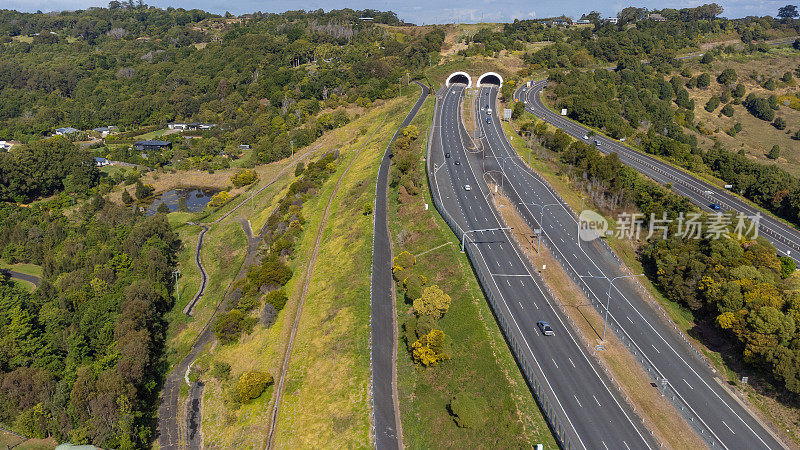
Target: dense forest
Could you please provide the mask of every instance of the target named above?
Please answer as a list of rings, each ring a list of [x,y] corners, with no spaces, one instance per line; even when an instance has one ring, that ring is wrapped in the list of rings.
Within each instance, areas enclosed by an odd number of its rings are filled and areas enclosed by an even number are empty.
[[[123,7],[113,1],[109,8],[95,8],[85,11],[38,14],[0,11],[0,59],[15,62],[0,73],[0,138],[28,142],[53,133],[55,128],[69,126],[82,130],[111,125],[134,130],[150,125],[165,125],[170,121],[200,121],[217,124],[212,134],[218,151],[230,144],[251,144],[256,148],[260,161],[273,161],[314,140],[333,120],[315,117],[320,110],[352,105],[368,106],[372,101],[397,96],[397,80],[407,72],[416,73],[429,62],[429,54],[439,52],[445,33],[435,29],[400,42],[394,34],[388,32],[380,25],[401,23],[393,13],[351,10],[299,12],[222,17],[195,10],[170,9],[162,10],[144,5]],[[372,21],[359,20],[367,15]]]
[[[71,207],[74,201],[68,196],[64,195],[29,208],[0,203],[0,255],[4,261],[33,263],[43,266],[42,283],[32,294],[4,281],[0,289],[0,421],[31,438],[52,436],[75,443],[92,443],[115,448],[142,446],[153,437],[153,409],[161,386],[163,346],[166,325],[162,316],[172,306],[173,273],[180,242],[162,214],[146,218],[97,197],[85,203],[67,219],[63,207]]]

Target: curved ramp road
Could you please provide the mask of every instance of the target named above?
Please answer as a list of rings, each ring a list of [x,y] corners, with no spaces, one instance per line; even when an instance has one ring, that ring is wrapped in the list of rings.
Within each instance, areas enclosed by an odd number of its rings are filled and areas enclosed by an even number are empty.
[[[436,205],[460,239],[463,235],[471,262],[516,358],[548,419],[551,427],[566,449],[636,449],[657,447],[636,417],[599,370],[569,326],[539,277],[520,254],[516,244],[506,232],[498,229],[504,226],[487,199],[490,194],[480,171],[481,161],[479,154],[466,151],[461,138],[464,131],[459,118],[460,103],[464,93],[464,84],[456,84],[440,91],[435,113],[428,158],[428,174]],[[537,327],[537,321],[548,321],[555,331],[555,336],[544,336]]]
[[[616,152],[623,163],[635,169],[646,176],[662,184],[670,183],[676,193],[686,197],[706,211],[714,211],[708,206],[714,202],[720,205],[722,211],[735,211],[751,217],[761,213],[759,232],[773,244],[780,253],[790,256],[800,263],[800,231],[770,214],[763,213],[751,203],[727,191],[691,175],[663,161],[630,148],[617,141],[601,135],[594,135],[591,140],[598,139],[600,143],[598,149],[605,153]],[[527,109],[538,117],[559,128],[577,139],[582,139],[590,130],[575,122],[553,112],[542,102],[540,94],[548,81],[534,81],[516,91],[515,98],[525,102]]]
[[[619,278],[612,283],[609,313],[609,326],[640,361],[651,377],[706,441],[715,447],[735,449],[780,448],[783,444],[721,385],[706,363],[673,327],[654,310],[631,279]],[[541,209],[535,205],[557,203],[561,205],[546,208],[542,221],[543,241],[600,312],[604,314],[610,279],[630,274],[622,270],[620,262],[602,239],[583,243],[577,237],[578,223],[574,214],[560,199],[543,179],[530,170],[512,148],[499,123],[486,124],[486,113],[482,110],[480,123],[485,136],[484,146],[487,150],[487,166],[491,162],[498,171],[498,165],[491,156],[505,162],[503,166],[505,190],[527,222],[533,227],[539,227]],[[480,99],[494,105],[498,89],[481,89]],[[542,110],[541,106],[534,111],[555,122],[561,126],[564,119]],[[570,126],[569,133],[582,139],[587,130]],[[610,139],[601,142],[603,148]],[[534,89],[540,90],[540,83]]]
[[[26,274],[22,273],[16,271],[3,269],[0,272],[12,278],[32,283],[36,287],[38,287],[40,283],[40,278],[33,275]]]
[[[408,126],[416,115],[430,92],[429,87],[417,82],[421,89],[420,97],[397,130],[385,151],[378,172],[376,187],[374,214],[373,255],[371,282],[371,352],[373,409],[375,433],[375,446],[379,449],[398,449],[403,448],[397,397],[396,372],[397,330],[392,274],[392,253],[387,214],[387,201],[388,177],[391,159],[391,145],[396,139],[402,128]]]

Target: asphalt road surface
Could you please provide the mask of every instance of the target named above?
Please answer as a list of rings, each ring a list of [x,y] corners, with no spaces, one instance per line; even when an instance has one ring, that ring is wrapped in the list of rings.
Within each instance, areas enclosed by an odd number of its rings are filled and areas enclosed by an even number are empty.
[[[750,202],[739,197],[726,190],[699,179],[671,165],[651,156],[634,150],[618,141],[599,135],[594,135],[586,142],[592,142],[596,139],[600,140],[599,150],[605,153],[615,152],[619,155],[620,161],[661,184],[670,183],[675,192],[690,199],[694,203],[706,211],[714,211],[709,206],[714,203],[721,205],[721,211],[736,211],[749,217],[760,213],[759,233],[772,243],[780,253],[790,256],[800,263],[800,232],[794,227],[769,214],[764,214]],[[531,113],[580,140],[589,133],[589,129],[549,110],[542,102],[540,93],[546,85],[547,81],[533,81],[530,86],[522,87],[516,94],[516,98],[525,101],[526,107]]]
[[[708,443],[721,448],[781,448],[780,441],[722,386],[713,372],[669,322],[656,312],[630,278],[619,278],[630,274],[621,269],[621,264],[602,239],[586,242],[579,240],[577,219],[543,179],[530,170],[513,150],[497,120],[490,124],[486,123],[487,112],[482,109],[480,123],[487,155],[487,169],[503,170],[506,194],[517,204],[517,208],[532,228],[543,228],[543,239],[553,254],[601,313],[605,313],[606,304],[610,305],[608,313],[610,327],[648,370],[651,377]],[[497,88],[482,88],[480,94],[481,107],[495,104]],[[586,129],[579,130],[570,125],[565,131],[582,139]],[[600,148],[610,146],[609,140],[603,140]],[[543,113],[539,107],[533,111],[541,118]],[[540,205],[555,204],[544,208],[544,215]],[[545,117],[552,120],[552,116],[544,112]],[[565,122],[555,121],[560,126]]]
[[[11,278],[29,282],[33,284],[38,287],[40,283],[40,278],[33,275],[26,274],[22,273],[16,271],[3,269],[4,270],[0,270],[3,274],[5,274]]]
[[[432,194],[438,198],[444,215],[449,215],[454,222],[451,226],[459,237],[464,229],[466,245],[471,247],[471,261],[488,296],[496,300],[494,310],[496,317],[504,326],[516,358],[524,370],[530,384],[535,384],[527,370],[532,371],[537,380],[538,389],[549,404],[545,413],[558,419],[560,429],[572,448],[652,448],[656,446],[640,423],[590,357],[560,311],[556,310],[552,298],[539,277],[520,254],[516,244],[504,230],[496,230],[503,226],[486,197],[490,194],[482,174],[480,154],[466,151],[462,141],[465,133],[459,118],[460,103],[464,93],[464,84],[440,89],[427,163]],[[548,321],[555,330],[555,336],[544,336],[537,327],[537,321]]]
[[[372,347],[371,352],[372,370],[373,404],[376,449],[402,449],[402,438],[399,425],[400,419],[395,408],[396,394],[396,371],[395,361],[397,344],[396,337],[396,315],[393,291],[391,242],[388,228],[387,203],[388,177],[391,159],[391,145],[397,137],[401,129],[409,125],[423,104],[429,93],[429,87],[417,82],[421,89],[420,97],[407,115],[387,147],[380,165],[377,178],[374,217],[373,256],[371,286],[371,329]]]

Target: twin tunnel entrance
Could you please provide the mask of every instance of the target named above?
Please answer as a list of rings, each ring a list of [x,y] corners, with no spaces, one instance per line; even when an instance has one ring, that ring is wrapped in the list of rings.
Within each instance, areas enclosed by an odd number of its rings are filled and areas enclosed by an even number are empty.
[[[491,86],[497,86],[498,88],[502,86],[503,80],[502,76],[495,72],[486,72],[478,77],[476,87]],[[467,72],[458,71],[460,72],[455,72],[449,75],[445,83],[448,87],[455,83],[464,84],[469,88],[472,87],[472,79]]]

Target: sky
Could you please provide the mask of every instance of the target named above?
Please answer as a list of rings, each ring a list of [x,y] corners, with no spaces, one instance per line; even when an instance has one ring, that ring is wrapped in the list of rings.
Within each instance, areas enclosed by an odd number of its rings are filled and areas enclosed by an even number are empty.
[[[597,10],[604,16],[615,16],[618,11],[627,6],[637,6],[651,9],[674,8],[679,9],[711,2],[715,0],[698,1],[674,0],[628,2],[616,0],[601,2],[585,0],[564,0],[557,2],[534,2],[530,0],[310,0],[303,1],[282,0],[239,0],[231,2],[222,2],[218,0],[148,0],[146,4],[163,8],[169,7],[198,8],[214,13],[230,12],[236,15],[258,11],[267,12],[282,12],[288,10],[338,9],[342,8],[392,10],[403,20],[418,24],[462,22],[506,22],[514,20],[557,16],[563,14],[579,18],[581,13]],[[108,0],[0,0],[0,9],[13,9],[30,12],[84,9],[91,6],[107,6]],[[731,18],[753,15],[760,16],[767,15],[776,16],[779,8],[787,4],[799,4],[800,0],[732,0],[716,2],[725,8],[724,16]]]

